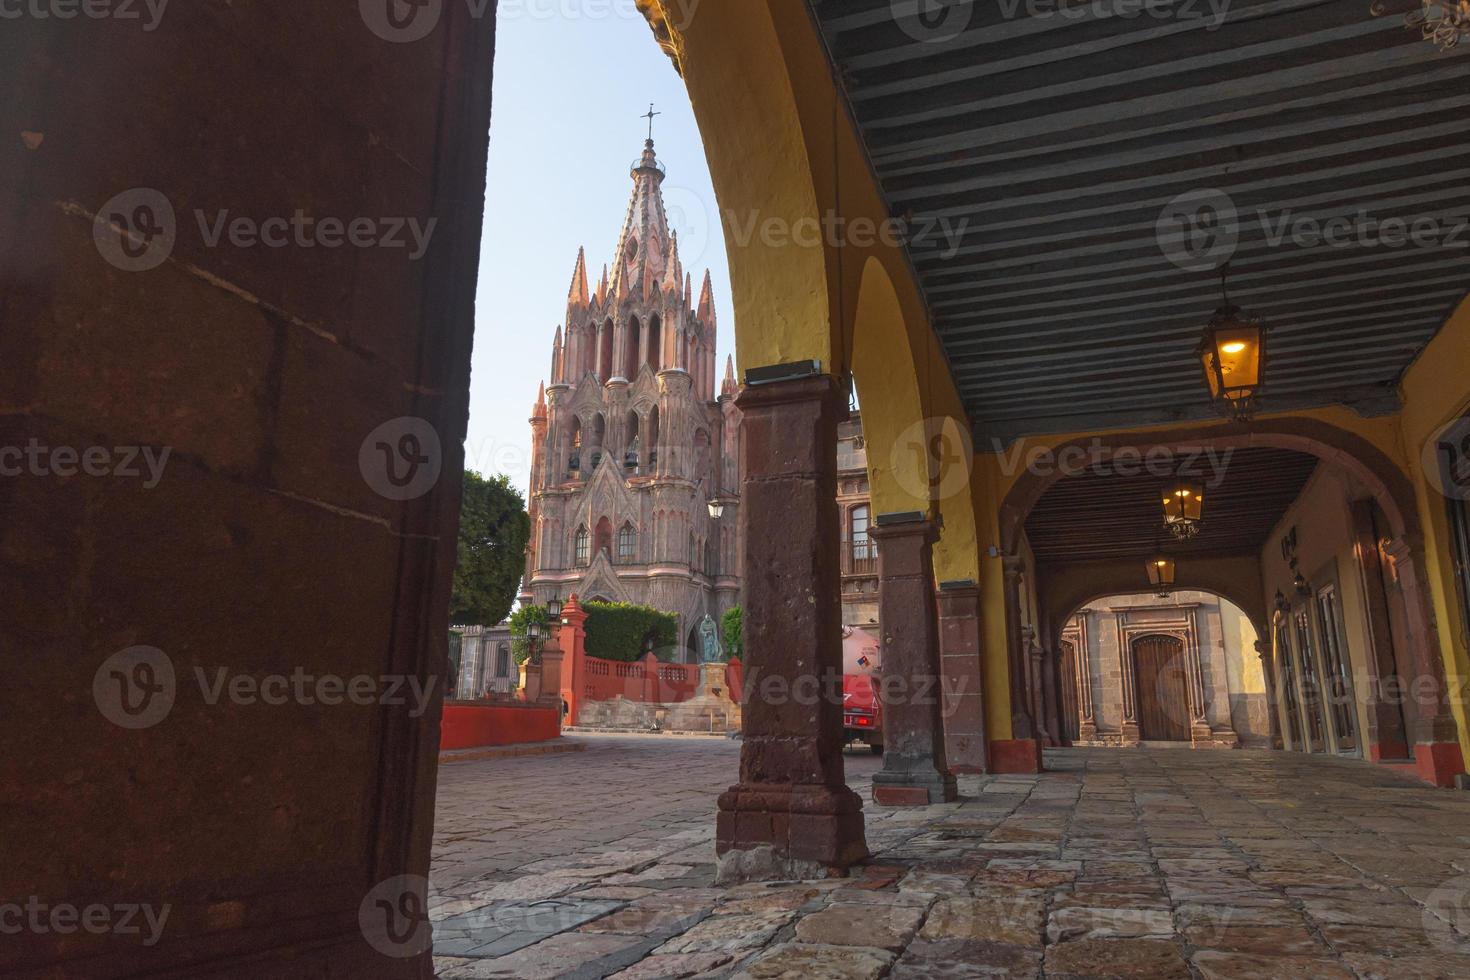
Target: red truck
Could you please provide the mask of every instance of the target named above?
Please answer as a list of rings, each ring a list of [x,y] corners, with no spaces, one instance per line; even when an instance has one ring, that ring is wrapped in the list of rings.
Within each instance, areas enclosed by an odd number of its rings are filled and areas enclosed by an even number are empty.
[[[843,680],[843,709],[845,741],[848,746],[859,740],[864,742],[875,755],[883,753],[883,724],[879,684],[881,676],[878,639],[867,631],[856,628],[844,628],[843,637],[844,675]]]

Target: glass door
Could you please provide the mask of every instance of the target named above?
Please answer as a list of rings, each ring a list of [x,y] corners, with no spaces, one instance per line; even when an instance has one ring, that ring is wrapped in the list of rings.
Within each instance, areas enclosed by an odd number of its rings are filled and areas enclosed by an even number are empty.
[[[1288,748],[1293,751],[1305,751],[1302,734],[1300,701],[1298,693],[1294,654],[1291,646],[1289,630],[1284,619],[1277,626],[1275,644],[1280,670],[1281,707],[1286,717],[1286,733],[1288,737]]]
[[[1311,623],[1308,607],[1304,604],[1296,607],[1293,613],[1295,649],[1299,668],[1301,672],[1302,706],[1305,719],[1306,741],[1311,752],[1326,752],[1328,747],[1322,701],[1322,688],[1316,660]]]
[[[1339,752],[1357,754],[1360,750],[1357,727],[1357,712],[1350,662],[1346,649],[1342,612],[1335,582],[1319,589],[1316,598],[1326,684],[1325,693],[1336,746]]]

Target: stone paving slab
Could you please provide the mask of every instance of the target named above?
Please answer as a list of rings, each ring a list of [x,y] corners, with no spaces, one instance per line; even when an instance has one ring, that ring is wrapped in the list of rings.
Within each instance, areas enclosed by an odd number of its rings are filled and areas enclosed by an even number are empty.
[[[961,801],[932,807],[865,810],[872,859],[843,880],[714,886],[713,817],[718,795],[737,777],[738,741],[584,734],[577,753],[462,763],[442,769],[430,896],[439,976],[651,980],[658,978],[945,978],[952,977],[1343,978],[1470,977],[1470,795],[1424,787],[1397,773],[1352,760],[1278,753],[1095,749],[1047,752],[1048,772],[1038,776],[960,777]],[[849,784],[870,801],[872,774],[882,762],[864,753],[847,755]]]

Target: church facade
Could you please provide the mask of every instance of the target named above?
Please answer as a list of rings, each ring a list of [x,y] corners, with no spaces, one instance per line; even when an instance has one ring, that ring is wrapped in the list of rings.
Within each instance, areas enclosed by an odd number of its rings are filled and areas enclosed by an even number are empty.
[[[660,187],[665,173],[650,139],[631,171],[633,189],[615,255],[592,289],[584,250],[578,253],[564,321],[553,339],[550,380],[538,395],[532,418],[531,539],[521,600],[537,604],[576,593],[583,599],[643,604],[679,617],[680,650],[659,652],[667,659],[686,662],[698,660],[699,628],[706,616],[715,621],[739,601],[743,556],[738,533],[741,425],[733,363],[727,360],[723,381],[717,382],[716,319],[711,278],[706,270],[696,303],[692,277],[680,261],[677,231],[669,227]]]

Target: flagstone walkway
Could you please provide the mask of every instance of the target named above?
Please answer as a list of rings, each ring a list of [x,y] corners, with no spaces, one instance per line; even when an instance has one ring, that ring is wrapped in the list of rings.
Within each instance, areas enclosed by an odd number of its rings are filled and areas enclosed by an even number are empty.
[[[866,809],[871,861],[846,880],[714,888],[713,819],[716,797],[735,779],[739,742],[664,736],[582,736],[588,752],[448,765],[441,768],[431,901],[438,975],[446,978],[877,977],[1421,978],[1470,976],[1470,794],[1435,790],[1361,762],[1277,753],[1097,749],[1048,752],[1049,772],[1039,777],[961,777],[961,802],[918,809]],[[870,801],[869,780],[882,761],[865,753],[847,755],[849,782]]]

